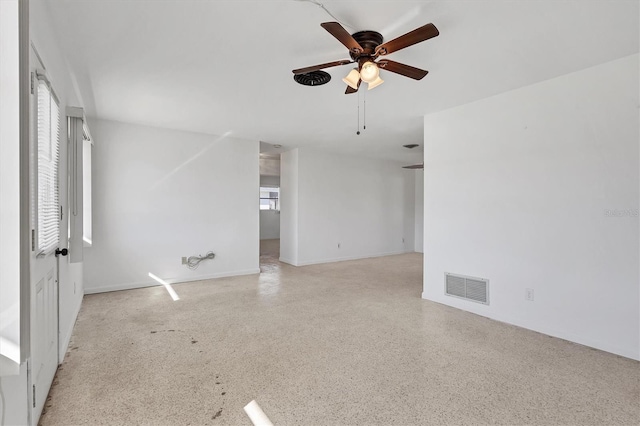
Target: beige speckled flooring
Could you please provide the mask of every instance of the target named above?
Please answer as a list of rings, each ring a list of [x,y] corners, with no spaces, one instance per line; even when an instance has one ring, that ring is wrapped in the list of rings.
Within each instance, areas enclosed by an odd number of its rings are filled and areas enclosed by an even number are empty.
[[[638,362],[490,320],[421,299],[422,255],[410,254],[295,268],[278,262],[265,245],[262,274],[174,285],[181,299],[174,303],[163,287],[157,287],[86,296],[67,355],[55,379],[41,425],[103,424],[192,425],[251,425],[242,407],[254,398],[276,425],[439,425],[518,424],[607,425],[640,423],[640,366]]]

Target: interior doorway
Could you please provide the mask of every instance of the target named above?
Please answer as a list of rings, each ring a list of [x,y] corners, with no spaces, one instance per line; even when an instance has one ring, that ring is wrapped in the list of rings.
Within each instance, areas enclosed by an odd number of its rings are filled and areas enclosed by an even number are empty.
[[[260,265],[271,264],[279,259],[280,253],[280,154],[281,146],[260,142],[260,157],[259,161],[260,175],[260,201],[259,205],[260,225]]]

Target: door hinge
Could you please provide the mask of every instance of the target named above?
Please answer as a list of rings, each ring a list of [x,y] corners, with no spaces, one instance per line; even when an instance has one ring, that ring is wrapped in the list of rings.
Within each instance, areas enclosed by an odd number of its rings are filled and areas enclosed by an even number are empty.
[[[63,207],[64,206],[60,205],[60,221],[64,220],[63,219]]]
[[[32,71],[30,74],[30,93],[33,94],[34,94],[34,74]]]
[[[31,232],[31,251],[35,251],[35,229],[32,229]]]
[[[33,408],[37,407],[36,406],[36,387],[37,386],[33,385]]]

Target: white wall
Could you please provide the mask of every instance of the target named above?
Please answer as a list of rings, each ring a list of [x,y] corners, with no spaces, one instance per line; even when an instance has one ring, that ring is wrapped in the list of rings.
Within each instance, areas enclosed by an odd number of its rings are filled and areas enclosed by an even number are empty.
[[[270,210],[260,210],[260,240],[269,239],[280,239],[280,211]],[[280,187],[280,176],[270,176],[260,175],[260,187]],[[279,173],[279,169],[280,159],[277,160],[278,166],[278,175]]]
[[[20,156],[19,85],[19,46],[18,23],[18,1],[0,1],[0,174],[0,249],[0,377],[19,370],[20,356],[20,251],[20,174],[19,160]]]
[[[423,254],[424,226],[424,170],[417,169],[419,170],[415,170],[415,241],[415,251]]]
[[[280,185],[280,175],[276,176],[262,175],[260,177],[260,185],[262,186],[279,187]]]
[[[259,159],[259,166],[261,178],[267,178],[271,177],[279,179],[280,171],[280,158],[276,156],[275,158],[271,156],[265,156],[261,155]]]
[[[635,359],[639,359],[639,265],[639,181],[638,58],[636,54],[631,56],[425,117],[425,219],[424,298]],[[444,296],[444,272],[490,278],[490,305],[486,306]],[[534,288],[534,302],[525,301],[525,288]],[[619,216],[607,216],[609,210],[618,211]]]
[[[0,377],[0,423],[2,426],[6,425],[10,426],[15,425],[24,425],[28,424],[29,414],[29,408],[27,394],[28,385],[27,384],[27,363],[22,363],[19,367],[19,374],[15,375]],[[0,3],[6,1],[2,0]]]
[[[275,210],[260,210],[260,240],[271,239],[280,239],[280,212]]]
[[[259,205],[258,141],[241,140],[228,136],[215,136],[100,120],[90,120],[92,135],[98,142],[94,148],[93,189],[94,216],[93,246],[84,250],[85,289],[89,293],[156,285],[148,276],[149,272],[170,282],[178,282],[259,272]],[[215,259],[205,261],[194,271],[181,264],[181,257],[206,254],[209,250],[216,253]]]
[[[303,265],[402,253],[414,250],[414,175],[401,167],[399,162],[369,159],[328,153],[307,147],[296,150],[297,154],[284,153],[282,157],[282,189],[281,260],[296,265]],[[284,238],[286,229],[292,225],[286,221],[296,216],[292,209],[297,209],[297,263],[290,253],[292,241]],[[297,171],[297,206],[287,202],[289,190],[289,181],[293,179],[288,173]],[[289,238],[294,234],[286,233]]]
[[[402,198],[404,203],[402,207],[404,216],[403,217],[403,243],[404,251],[415,252],[415,246],[416,236],[415,231],[416,211],[415,207],[416,197],[416,189],[415,170],[401,168],[401,171],[404,183],[403,187],[404,193]],[[392,165],[392,171],[394,166]]]
[[[20,199],[20,174],[19,165],[20,155],[19,90],[19,64],[18,1],[0,1],[0,207],[0,296],[0,424],[26,424],[28,417],[27,382],[26,362],[21,364],[20,340],[20,306],[21,302],[20,285]]]
[[[280,218],[280,260],[293,265],[298,265],[299,238],[299,149],[295,149],[281,154],[280,200],[281,211]]]

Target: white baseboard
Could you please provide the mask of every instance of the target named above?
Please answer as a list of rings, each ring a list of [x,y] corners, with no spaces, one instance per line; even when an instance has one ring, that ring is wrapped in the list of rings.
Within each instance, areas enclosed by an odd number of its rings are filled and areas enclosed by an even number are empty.
[[[279,259],[280,262],[286,263],[293,266],[299,266],[298,264],[288,259],[281,257]]]
[[[557,338],[618,355],[624,357],[640,361],[640,355],[638,351],[634,351],[619,345],[612,345],[611,343],[599,341],[565,330],[545,324],[534,324],[509,316],[486,312],[482,312],[472,309],[466,309],[458,305],[448,303],[446,300],[430,298],[422,291],[422,298],[429,301],[484,317],[489,319]],[[474,305],[469,308],[476,308]]]
[[[318,264],[338,262],[371,258],[381,257],[409,253],[406,251],[393,251],[395,252],[390,252],[374,254],[361,255],[340,257],[338,258],[333,258],[316,260],[299,262],[297,266],[304,266]]]
[[[195,276],[170,278],[162,278],[170,284],[177,284],[187,282],[199,281],[226,277],[246,275],[256,274],[260,273],[260,269],[243,270]],[[85,294],[92,294],[133,289],[157,286],[161,284],[151,279],[145,281],[121,284],[91,288],[85,288]]]

